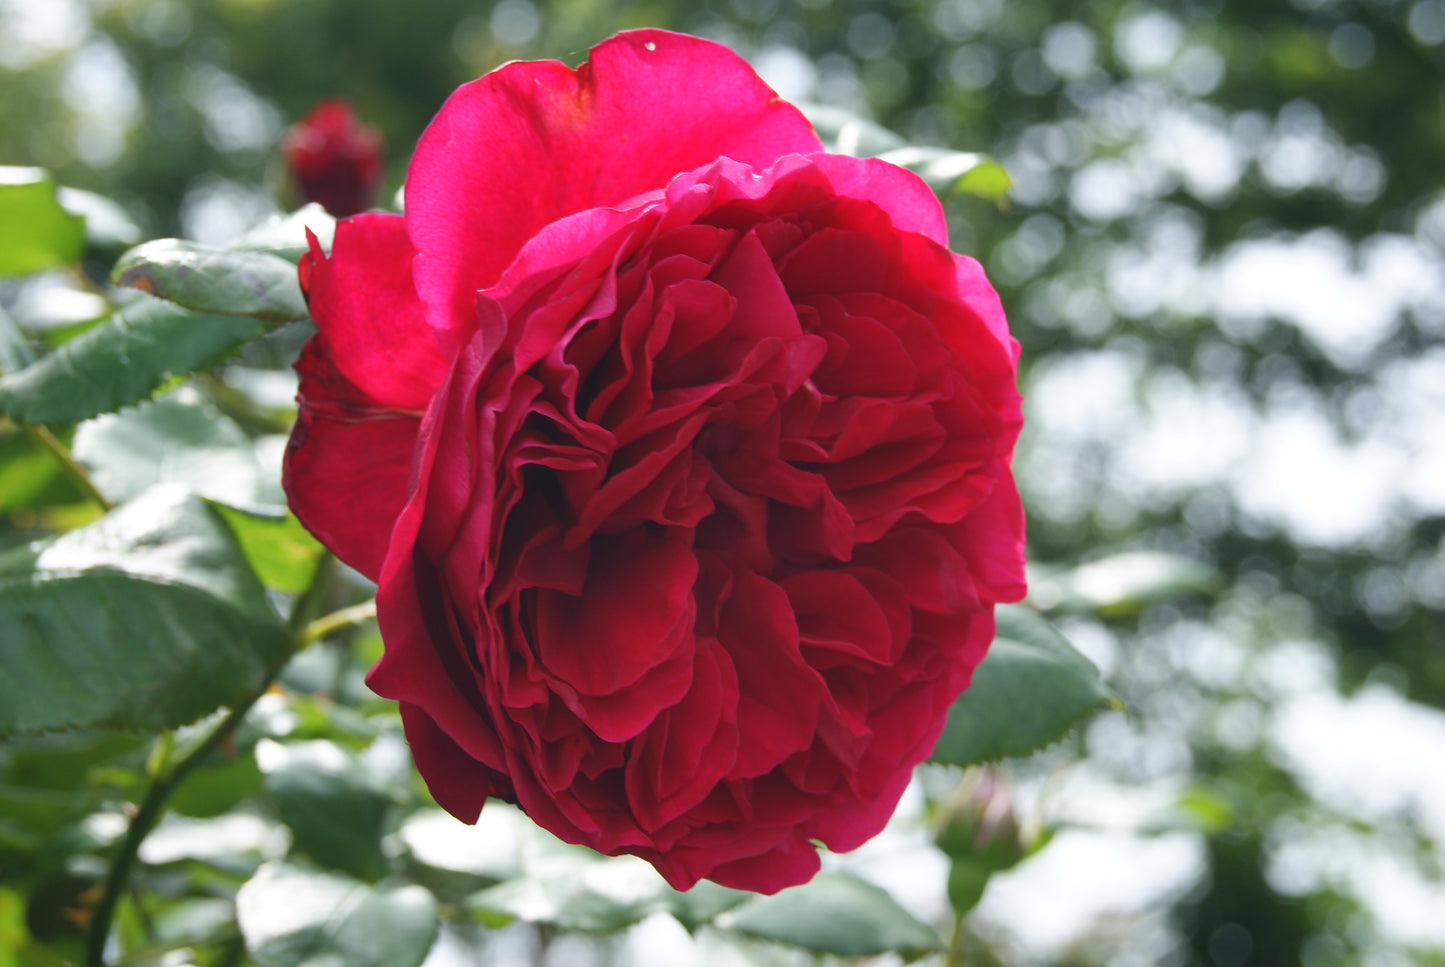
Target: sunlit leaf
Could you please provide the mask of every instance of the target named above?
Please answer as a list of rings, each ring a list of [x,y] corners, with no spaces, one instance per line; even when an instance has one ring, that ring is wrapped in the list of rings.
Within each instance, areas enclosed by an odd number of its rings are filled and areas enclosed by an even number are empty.
[[[1023,607],[1008,605],[997,607],[997,634],[984,660],[974,671],[972,682],[951,708],[947,723],[931,757],[933,761],[964,766],[1030,754],[1063,737],[1073,725],[1111,699],[1094,666],[1044,619]]]
[[[971,186],[989,185],[991,178],[977,173],[983,167],[1002,173],[1002,168],[985,156],[977,153],[954,151],[942,148],[922,146],[908,146],[887,151],[877,157],[882,160],[914,171],[939,193],[947,193],[960,187],[966,178]],[[1007,174],[1004,174],[1002,186],[994,197],[1001,195],[1008,186]]]
[[[422,886],[372,887],[345,877],[311,870],[285,863],[268,863],[241,888],[236,898],[237,917],[250,957],[262,967],[416,967],[424,961],[438,931],[437,901]]]
[[[889,151],[905,147],[906,143],[902,137],[878,124],[851,111],[831,105],[804,104],[798,105],[830,152],[861,157],[877,156]]]
[[[0,276],[27,274],[76,261],[82,253],[84,244],[84,220],[64,208],[59,202],[53,180],[48,172],[38,168],[0,167]]]
[[[310,203],[288,214],[274,215],[230,242],[224,247],[230,250],[262,252],[276,255],[294,263],[309,249],[306,234],[308,229],[317,237],[324,250],[330,250],[337,220],[316,203]]]
[[[941,948],[941,941],[936,931],[904,910],[884,889],[850,876],[834,873],[820,873],[809,883],[781,891],[776,895],[756,898],[720,917],[717,925],[756,937],[801,947],[818,952],[854,957],[897,951],[909,957]]]
[[[104,252],[116,252],[140,242],[143,237],[142,230],[132,219],[127,211],[113,200],[93,192],[61,186],[57,193],[60,204],[68,211],[84,218],[84,234],[87,247]]]
[[[11,550],[0,557],[0,649],[0,734],[93,727],[154,730],[185,724],[256,689],[286,650],[286,633],[232,535],[214,511],[198,498],[170,488],[159,488],[93,523],[43,544]]]
[[[249,562],[265,585],[293,594],[299,593],[308,587],[325,550],[290,512],[268,513],[258,509],[242,509],[217,503],[216,508],[236,535]]]
[[[997,201],[1003,197],[1012,186],[1012,180],[1005,168],[996,161],[984,160],[961,175],[952,187],[953,191],[974,195],[990,200]]]
[[[192,390],[184,389],[118,414],[100,416],[77,427],[71,452],[87,468],[97,488],[115,503],[131,499],[157,483],[178,483],[208,498],[240,505],[283,504],[279,484],[265,476],[250,440],[241,429]]]
[[[308,311],[299,286],[296,267],[285,259],[267,252],[220,249],[178,239],[161,239],[142,244],[121,256],[112,270],[113,284],[135,288],[200,313],[249,316],[276,322],[293,321],[308,318]]]
[[[1219,590],[1223,582],[1221,573],[1212,566],[1181,555],[1152,551],[1132,551],[1113,555],[1062,571],[1047,571],[1031,578],[1030,601],[1042,610],[1066,612],[1093,612],[1111,615],[1134,614],[1151,603],[1194,595],[1209,595]]]
[[[243,344],[265,333],[268,324],[250,317],[199,314],[159,299],[137,296],[106,319],[23,370],[0,377],[0,412],[18,421],[41,424],[78,422],[144,400],[173,377],[206,368],[223,360]]]

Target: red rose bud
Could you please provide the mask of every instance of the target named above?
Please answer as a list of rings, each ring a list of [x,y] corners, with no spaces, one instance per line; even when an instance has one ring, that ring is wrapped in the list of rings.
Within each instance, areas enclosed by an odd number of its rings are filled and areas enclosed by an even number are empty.
[[[882,828],[994,637],[994,605],[1024,595],[1023,514],[1009,466],[1021,422],[1014,339],[979,263],[949,251],[941,204],[919,177],[881,161],[826,154],[811,125],[726,47],[693,37],[645,29],[605,40],[576,71],[558,62],[512,62],[457,90],[420,139],[406,178],[405,215],[369,213],[339,222],[329,256],[316,244],[299,269],[318,330],[298,359],[300,409],[284,467],[289,502],[306,526],[345,561],[378,582],[377,615],[386,650],[367,682],[396,701],[417,766],[440,806],[471,823],[490,795],[513,802],[563,840],[648,860],[679,890],[703,879],[767,893],[808,880],[820,867],[815,840],[838,852],[855,848]]]
[[[335,217],[345,217],[370,208],[380,185],[383,172],[381,135],[374,129],[361,123],[349,104],[341,100],[327,100],[319,103],[284,135],[282,147],[291,184],[303,202],[317,202]]]

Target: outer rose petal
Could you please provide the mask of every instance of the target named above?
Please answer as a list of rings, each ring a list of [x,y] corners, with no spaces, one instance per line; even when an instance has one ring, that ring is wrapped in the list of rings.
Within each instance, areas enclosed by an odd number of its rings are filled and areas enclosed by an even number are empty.
[[[287,447],[283,469],[283,484],[290,506],[305,526],[343,561],[375,581],[387,550],[391,527],[406,499],[409,468],[420,419],[378,406],[336,369],[319,339],[312,338],[295,364],[300,377],[298,417]]]
[[[725,156],[763,168],[783,154],[816,152],[822,147],[809,122],[793,107],[780,99],[741,58],[716,43],[663,31],[641,30],[620,33],[591,49],[589,62],[572,71],[557,61],[513,62],[461,87],[447,101],[419,141],[406,178],[406,224],[419,255],[414,268],[416,284],[432,326],[447,331],[473,319],[473,293],[494,283],[527,240],[556,219],[590,208],[618,206],[643,193],[662,189],[672,177]]]
[[[330,258],[323,256],[314,237],[305,268],[308,303],[333,365],[376,404],[419,412],[426,407],[444,377],[448,363],[426,323],[411,280],[410,263],[414,254],[401,216],[372,212],[338,222]]]

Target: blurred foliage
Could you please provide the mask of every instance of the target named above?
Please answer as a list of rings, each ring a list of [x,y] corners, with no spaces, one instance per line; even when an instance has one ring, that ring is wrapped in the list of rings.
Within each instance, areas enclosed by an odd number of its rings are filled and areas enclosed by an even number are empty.
[[[1017,467],[1029,512],[1035,600],[1098,665],[1126,710],[1105,713],[1079,738],[1015,766],[1005,828],[1032,854],[1012,869],[1013,845],[954,943],[966,963],[1212,967],[1433,963],[1445,957],[1437,909],[1445,900],[1445,761],[1445,621],[1445,482],[1439,427],[1445,424],[1445,5],[1441,0],[706,0],[651,0],[618,10],[594,0],[428,0],[0,0],[0,164],[49,168],[56,183],[119,202],[108,243],[91,216],[81,266],[0,283],[0,372],[117,317],[167,332],[191,311],[132,307],[102,283],[136,232],[224,243],[274,209],[280,131],[323,97],[346,97],[387,139],[387,198],[402,183],[410,144],[455,85],[513,57],[583,58],[587,46],[619,28],[652,24],[703,33],[735,45],[788,96],[868,117],[901,140],[865,146],[874,128],[853,128],[860,151],[926,145],[996,157],[1013,187],[1000,202],[958,188],[946,197],[954,246],[985,263],[1020,339],[1029,422]],[[374,632],[349,628],[297,656],[235,731],[205,753],[139,857],[140,904],[123,904],[116,931],[136,963],[240,964],[299,963],[298,948],[351,957],[381,949],[346,931],[326,899],[349,890],[404,952],[422,949],[439,915],[446,942],[509,963],[562,958],[575,931],[610,932],[661,913],[758,963],[793,963],[778,932],[810,923],[792,909],[749,911],[735,895],[638,891],[625,861],[582,861],[489,806],[485,839],[458,837],[402,777],[394,717],[358,681],[377,648]],[[0,743],[0,966],[79,960],[85,925],[149,763],[166,757],[141,737],[84,733]],[[225,413],[221,437],[190,440],[182,455],[223,451],[250,490],[224,518],[276,601],[343,607],[366,594],[343,574],[315,568],[316,552],[256,487],[274,469],[290,391],[284,369],[304,333],[284,325],[244,349],[236,364],[193,380],[122,425],[82,424],[74,445],[98,479],[137,480],[121,458],[154,424],[188,420],[195,406]],[[0,428],[0,549],[90,522],[96,508],[32,434]],[[228,336],[223,319],[181,363],[159,350],[104,407],[145,396],[265,328]],[[309,876],[316,916],[282,935],[233,917],[241,884],[253,911]],[[1118,869],[1140,871],[1156,846],[1178,860],[1138,900],[1104,903]],[[364,850],[338,846],[307,810],[335,803],[369,839]],[[1053,944],[1028,918],[1068,904],[1088,915]],[[949,803],[959,776],[932,766],[920,777],[928,809]],[[921,939],[931,912],[909,908],[886,929]],[[95,414],[94,400],[56,396],[66,420]],[[625,963],[626,941],[600,937],[592,954]],[[440,908],[383,879],[384,873],[427,886]],[[1010,882],[1034,889],[1031,905],[1008,902]],[[1050,856],[1093,857],[1062,876]],[[321,754],[331,765],[304,775],[295,764]],[[293,247],[249,246],[294,260]],[[376,778],[407,793],[386,801]]]

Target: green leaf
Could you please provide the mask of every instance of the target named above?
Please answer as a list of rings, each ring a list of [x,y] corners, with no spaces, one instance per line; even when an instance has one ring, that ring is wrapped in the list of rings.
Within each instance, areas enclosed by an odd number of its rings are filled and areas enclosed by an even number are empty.
[[[112,200],[96,193],[79,189],[60,187],[57,193],[60,204],[68,211],[84,218],[84,234],[87,247],[104,252],[117,252],[134,245],[142,240],[143,232],[124,208]]]
[[[91,524],[46,543],[10,551],[0,557],[0,664],[0,734],[93,727],[157,730],[188,723],[255,690],[287,650],[287,635],[228,528],[201,499],[171,488],[159,488]]]
[[[276,322],[293,321],[308,318],[308,311],[298,283],[296,267],[285,259],[265,252],[215,248],[177,239],[161,239],[142,244],[121,256],[112,270],[113,284],[135,288],[195,311],[214,314],[248,316]]]
[[[877,123],[845,109],[827,105],[805,104],[799,106],[829,151],[860,157],[878,156],[886,152],[906,147],[906,143],[902,137]]]
[[[266,777],[266,786],[282,821],[292,830],[294,847],[319,864],[372,882],[389,872],[389,864],[380,846],[391,803],[385,784],[340,746],[323,740],[288,744],[268,743],[258,748],[258,760]]]
[[[293,594],[299,594],[309,586],[325,551],[324,547],[302,526],[297,518],[288,512],[267,513],[256,509],[242,509],[217,503],[216,508],[239,539],[243,552],[264,585]]]
[[[12,318],[0,307],[0,376],[23,368],[34,362],[34,354],[25,338]]]
[[[657,907],[666,911],[691,931],[740,905],[756,895],[750,892],[728,888],[704,879],[685,892],[668,889],[656,903]]]
[[[978,153],[960,152],[942,148],[922,146],[905,146],[878,155],[879,159],[912,170],[925,180],[937,193],[946,193],[954,190],[972,175],[972,184],[988,183],[989,178],[973,174],[983,167],[1004,171],[997,163]],[[1003,188],[998,191],[999,196],[1009,186],[1005,172]]]
[[[66,210],[59,202],[53,180],[48,172],[40,168],[0,167],[0,276],[23,275],[74,262],[81,256],[84,244],[84,220]]]
[[[993,201],[1000,201],[1012,186],[1012,180],[1005,168],[996,161],[984,160],[962,175],[952,186],[952,191],[975,195]]]
[[[1151,603],[1194,595],[1211,595],[1221,588],[1224,579],[1215,567],[1181,555],[1150,551],[1132,551],[1113,555],[1063,571],[1043,573],[1031,578],[1030,602],[1042,610],[1065,612],[1088,612],[1114,616],[1135,614]]]
[[[228,249],[271,253],[294,263],[310,248],[305,234],[309,230],[316,235],[323,249],[329,252],[334,235],[336,220],[317,203],[310,203],[288,214],[272,216],[227,244]]]
[[[480,921],[491,926],[500,926],[517,919],[530,923],[541,924],[560,930],[593,933],[616,933],[639,922],[650,912],[645,905],[628,899],[619,899],[589,888],[586,884],[568,877],[555,876],[546,878],[523,877],[505,882],[469,897],[466,902],[467,909]]]
[[[251,441],[239,427],[188,387],[123,413],[101,416],[76,428],[72,449],[73,456],[86,467],[98,489],[115,503],[128,501],[157,483],[178,483],[213,500],[242,505],[273,504],[279,506],[285,501],[277,483],[264,472]]]
[[[63,471],[53,455],[29,436],[22,433],[16,433],[0,439],[0,515],[22,509],[33,509],[83,501],[86,497]]]
[[[963,766],[1030,754],[1061,738],[1077,722],[1112,698],[1102,683],[1094,666],[1042,617],[1014,604],[997,607],[997,634],[985,658],[974,672],[972,682],[953,704],[946,725],[931,757],[932,761]]]
[[[258,857],[275,849],[279,839],[283,844],[285,834],[276,823],[248,813],[233,812],[212,818],[200,819],[171,814],[165,817],[140,845],[139,856],[141,861],[151,865],[162,865],[191,860],[214,864],[234,864],[238,859],[245,863],[248,859],[251,873],[259,863]]]
[[[22,370],[0,378],[0,412],[20,422],[43,424],[78,422],[144,400],[174,376],[203,369],[222,361],[245,343],[265,333],[268,325],[251,317],[202,315],[158,299],[140,296],[54,352]]]
[[[424,961],[436,937],[438,922],[437,902],[426,889],[413,885],[390,888],[370,887],[350,879],[283,863],[267,863],[241,888],[237,896],[237,918],[251,958],[261,967],[416,967]]]
[[[802,947],[813,951],[851,957],[867,956],[895,951],[909,958],[942,948],[937,931],[905,911],[884,889],[850,876],[834,873],[820,873],[809,883],[782,891],[773,896],[756,898],[719,918],[717,925],[756,937]]]

